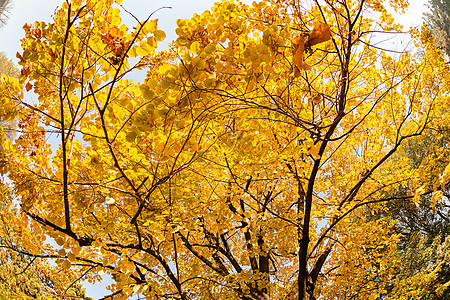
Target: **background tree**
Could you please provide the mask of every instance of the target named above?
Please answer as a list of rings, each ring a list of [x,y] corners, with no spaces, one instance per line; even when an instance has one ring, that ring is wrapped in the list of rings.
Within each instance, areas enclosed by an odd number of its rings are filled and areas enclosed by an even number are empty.
[[[8,18],[8,15],[12,5],[12,0],[0,0],[0,27],[7,23],[6,22]]]
[[[168,51],[156,51],[157,42],[165,37],[152,16],[130,28],[121,22],[118,1],[64,1],[51,24],[39,22],[24,27],[23,52],[17,54],[22,68],[19,81],[2,76],[2,102],[18,117],[21,134],[13,143],[2,141],[4,173],[8,172],[22,211],[12,224],[19,230],[24,247],[34,256],[56,258],[56,267],[72,277],[96,281],[106,272],[115,279],[108,289],[120,300],[138,292],[150,299],[312,299],[317,296],[326,299],[377,299],[384,291],[385,284],[395,273],[397,236],[393,230],[394,223],[387,218],[362,224],[355,222],[362,207],[395,200],[395,192],[407,187],[415,191],[414,202],[429,191],[417,169],[395,155],[407,141],[422,135],[427,128],[443,122],[441,108],[448,106],[446,95],[448,69],[427,31],[414,30],[411,36],[424,55],[386,51],[371,43],[371,37],[383,30],[393,32],[400,30],[380,1],[327,2],[266,1],[250,5],[226,0],[190,20],[177,20],[177,37]],[[139,68],[149,70],[144,83],[134,83],[128,75]],[[60,144],[55,154],[46,140],[56,132]],[[38,94],[36,106],[26,100],[26,90]],[[404,9],[404,2],[389,1],[395,9]],[[50,235],[58,247],[45,242]],[[443,173],[440,184],[450,179]],[[373,22],[371,16],[378,15],[380,22]]]
[[[0,74],[3,73],[7,76],[12,76],[16,77],[18,75],[18,71],[11,60],[8,59],[4,54],[5,53],[0,52]],[[5,25],[8,18],[8,15],[11,8],[12,2],[11,0],[0,0],[0,28]],[[14,121],[12,120],[1,120],[0,124],[8,133],[9,137],[13,137]]]
[[[381,209],[368,208],[363,219],[373,220],[386,217],[395,220],[394,231],[400,235],[396,256],[401,263],[398,266],[398,271],[388,285],[387,299],[395,299],[405,297],[409,299],[418,299],[422,297],[429,299],[444,299],[448,292],[449,277],[445,270],[449,263],[446,253],[448,247],[449,217],[449,197],[448,186],[444,184],[439,192],[435,188],[429,188],[427,193],[416,203],[410,201],[414,192],[410,187],[404,187],[399,190],[395,191],[396,199],[385,203]],[[410,165],[421,173],[422,184],[430,186],[439,182],[443,173],[447,173],[448,158],[449,129],[444,124],[437,124],[426,131],[422,137],[413,141],[408,141],[405,148],[401,149],[397,155],[404,157]],[[449,56],[449,25],[449,2],[444,0],[429,0],[429,7],[431,12],[425,14],[426,23],[432,34],[437,46]],[[432,194],[432,190],[436,191]]]
[[[13,77],[17,77],[19,74],[19,72],[17,68],[11,60],[6,57],[4,53],[0,52],[0,74],[4,74],[7,76]],[[13,118],[2,118],[0,121],[0,125],[3,129],[3,130],[6,134],[7,138],[12,139],[16,136],[16,132],[17,128],[16,120]]]
[[[448,299],[450,277],[448,272],[449,260],[449,237],[448,232],[450,231],[449,212],[450,205],[449,198],[449,185],[443,185],[438,193],[433,194],[429,192],[422,196],[419,202],[415,203],[410,200],[415,192],[407,188],[396,191],[396,199],[387,203],[375,210],[369,207],[363,220],[374,220],[387,217],[395,221],[394,230],[400,237],[395,255],[399,262],[396,274],[387,285],[387,299],[423,299]],[[399,151],[398,156],[407,158],[407,163],[421,172],[422,183],[432,185],[440,181],[440,177],[449,171],[445,169],[449,163],[448,157],[449,133],[448,127],[436,127],[428,131],[418,139],[408,142],[403,149]]]
[[[30,255],[20,242],[20,235],[11,224],[11,218],[16,216],[17,212],[14,208],[8,187],[2,181],[1,188],[0,217],[1,222],[0,251],[0,299],[85,299],[86,299],[84,290],[79,283],[68,287],[67,279],[65,274],[58,273],[54,273],[54,268],[49,264],[50,262]]]
[[[428,6],[431,11],[430,13],[424,13],[426,22],[436,41],[436,44],[450,57],[450,2],[446,0],[429,0],[429,4]]]

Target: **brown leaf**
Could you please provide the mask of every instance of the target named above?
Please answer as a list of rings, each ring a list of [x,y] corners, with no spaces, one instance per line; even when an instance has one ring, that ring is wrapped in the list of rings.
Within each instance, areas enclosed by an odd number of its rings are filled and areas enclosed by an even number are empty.
[[[322,23],[315,26],[309,35],[308,39],[306,43],[306,48],[310,48],[310,47],[323,42],[327,41],[331,39],[331,34],[330,27],[326,24]]]
[[[16,56],[22,63],[24,60],[24,59],[20,53],[18,52],[17,51]]]
[[[57,57],[56,55],[50,47],[48,50],[48,53],[50,57],[52,62],[53,62],[55,61]]]
[[[108,32],[106,33],[101,33],[100,35],[101,39],[105,44],[109,44],[113,38]]]
[[[322,99],[322,95],[320,94],[316,94],[314,95],[310,98],[310,101],[315,105],[319,104]]]
[[[32,89],[32,84],[31,84],[28,82],[25,87],[26,91],[28,91]]]
[[[311,68],[310,66],[303,61],[304,52],[305,48],[305,42],[307,38],[306,36],[302,35],[298,35],[293,38],[289,38],[294,47],[293,54],[294,72],[294,76],[299,78],[300,74],[300,70],[310,70]]]
[[[31,72],[29,68],[22,68],[21,71],[21,76],[27,77]]]

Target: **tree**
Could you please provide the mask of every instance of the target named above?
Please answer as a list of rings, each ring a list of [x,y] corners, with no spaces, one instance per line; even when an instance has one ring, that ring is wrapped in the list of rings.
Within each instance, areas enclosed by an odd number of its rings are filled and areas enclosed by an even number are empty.
[[[8,14],[12,4],[12,1],[10,0],[0,0],[0,27],[1,27],[5,24],[8,17]]]
[[[20,229],[11,225],[10,221],[17,217],[18,213],[13,201],[13,196],[9,187],[4,178],[0,178],[0,228],[0,299],[10,299],[21,297],[28,299],[86,299],[84,291],[79,284],[74,284],[70,286],[64,274],[52,274],[53,268],[48,265],[48,261],[42,261],[39,257],[35,257],[28,255],[27,250],[23,248],[19,236]],[[2,139],[8,138],[10,141],[14,138],[17,127],[16,121],[12,116],[5,114],[0,121],[0,130]],[[0,52],[0,73],[16,78],[19,74],[17,67],[4,54]],[[13,100],[14,105],[19,105],[19,102]],[[0,159],[0,164],[4,165],[4,160]]]
[[[448,254],[450,249],[450,240],[448,236],[443,240],[439,237],[430,243],[424,238],[416,234],[414,239],[410,242],[410,249],[404,250],[401,254],[402,263],[393,281],[389,283],[387,293],[385,299],[427,299],[446,300],[450,299],[450,267]]]
[[[430,13],[425,13],[425,19],[428,26],[433,35],[436,40],[436,44],[448,55],[450,54],[450,9],[449,2],[446,0],[429,0],[429,7],[431,11]]]
[[[168,51],[156,51],[157,43],[165,37],[152,16],[130,28],[121,22],[118,1],[80,1],[64,2],[51,24],[40,22],[24,26],[23,52],[18,54],[22,68],[19,80],[2,77],[4,112],[17,115],[22,133],[14,143],[2,142],[4,168],[14,185],[14,192],[21,204],[21,216],[14,223],[22,227],[22,238],[30,254],[56,258],[57,267],[73,277],[97,281],[103,273],[112,274],[111,294],[120,299],[137,292],[151,299],[313,299],[320,296],[326,299],[377,299],[384,291],[384,283],[396,272],[393,254],[398,237],[389,218],[362,224],[355,222],[362,208],[396,199],[395,191],[407,187],[415,191],[414,202],[428,189],[420,184],[418,172],[395,154],[409,140],[414,140],[434,124],[447,122],[440,108],[447,106],[446,89],[448,68],[426,29],[411,32],[417,48],[391,52],[376,45],[370,37],[400,30],[380,1],[314,2],[308,5],[294,1],[264,1],[251,6],[226,0],[189,20],[177,20],[177,37]],[[135,83],[129,76],[136,69],[148,70],[144,83]],[[22,87],[39,95],[37,104],[28,103]],[[54,154],[47,140],[56,134],[60,145]],[[405,2],[389,1],[394,9],[405,9]],[[49,235],[59,247],[47,245]],[[369,18],[379,16],[377,23]]]
[[[16,77],[20,74],[17,68],[12,61],[5,56],[5,54],[0,52],[0,74],[2,73],[6,75],[7,76]],[[16,120],[10,117],[6,117],[6,114],[0,121],[0,125],[3,129],[3,130],[6,134],[7,138],[13,139],[15,136],[16,131],[17,127]]]
[[[84,289],[78,284],[68,285],[72,282],[67,282],[66,275],[59,273],[53,273],[54,269],[47,260],[42,260],[38,257],[30,256],[26,249],[23,248],[18,237],[20,233],[16,232],[16,228],[10,224],[11,217],[15,217],[17,214],[12,203],[11,196],[8,192],[8,187],[2,182],[0,209],[1,229],[2,234],[0,237],[0,299],[86,299]]]
[[[448,255],[449,245],[449,188],[448,183],[440,186],[440,193],[425,193],[417,203],[411,202],[409,198],[415,192],[407,188],[396,191],[397,195],[396,199],[385,204],[375,213],[369,206],[363,221],[371,221],[383,218],[390,218],[395,220],[394,230],[400,237],[395,255],[400,263],[396,266],[397,270],[393,279],[386,284],[387,288],[386,299],[422,299],[444,299],[449,292],[448,288],[450,279],[447,268],[450,262]],[[413,141],[409,141],[397,155],[406,159],[407,163],[418,170],[422,184],[431,186],[439,183],[443,173],[449,173],[445,170],[449,162],[448,146],[450,141],[448,127],[434,127],[427,131],[419,138]]]

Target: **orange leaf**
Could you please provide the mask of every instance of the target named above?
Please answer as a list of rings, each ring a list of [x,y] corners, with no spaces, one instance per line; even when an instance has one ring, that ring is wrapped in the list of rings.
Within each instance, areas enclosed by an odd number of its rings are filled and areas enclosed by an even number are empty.
[[[119,36],[119,31],[117,27],[114,27],[110,28],[108,33],[114,38],[118,36]]]
[[[303,60],[304,46],[306,37],[301,35],[290,39],[294,46],[293,55],[293,61],[296,66],[301,69],[302,69],[303,64]]]
[[[306,43],[306,48],[308,48],[317,44],[327,41],[331,39],[331,34],[330,27],[326,24],[321,23],[315,26],[309,35],[308,39]]]
[[[305,47],[305,43],[306,37],[302,35],[298,35],[300,36],[295,36],[294,38],[290,38],[290,40],[294,46],[293,54],[294,70],[294,76],[296,77],[300,76],[300,70],[310,70],[311,68],[308,64],[304,63],[303,58]]]
[[[26,33],[30,31],[31,25],[27,23],[25,23],[23,27],[23,28],[25,32]]]

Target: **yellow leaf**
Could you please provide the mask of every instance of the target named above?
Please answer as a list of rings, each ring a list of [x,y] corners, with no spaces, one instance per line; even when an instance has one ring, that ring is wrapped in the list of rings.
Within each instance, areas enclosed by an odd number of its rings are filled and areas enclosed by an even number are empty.
[[[160,30],[157,30],[153,33],[156,40],[157,41],[161,41],[165,39],[166,35],[164,31]]]
[[[69,268],[70,270],[71,264],[68,260],[64,260],[62,263],[62,268],[67,271]]]
[[[59,237],[55,239],[55,241],[59,246],[63,246],[64,244],[64,239],[61,237]]]
[[[126,136],[126,140],[130,143],[133,143],[135,141],[137,134],[137,133],[133,131],[129,131],[131,132],[128,132]]]
[[[440,203],[442,200],[443,195],[443,191],[441,190],[433,192],[431,199],[431,206],[434,213],[436,212],[436,203]]]
[[[76,255],[73,253],[68,253],[67,255],[69,260],[72,262],[74,262],[76,259]]]
[[[154,93],[147,85],[144,84],[139,86],[139,90],[141,91],[144,98],[144,99],[148,100],[152,100],[153,99],[155,94]]]
[[[315,144],[313,145],[312,145],[310,149],[308,151],[311,156],[315,159],[319,159],[320,158],[319,153],[320,148],[320,144]]]
[[[175,68],[172,64],[166,64],[162,66],[159,69],[160,74],[165,75],[166,75]]]
[[[190,47],[190,49],[191,53],[197,54],[196,53],[199,51],[200,47],[199,43],[200,42],[196,41],[192,43]]]
[[[420,199],[425,190],[426,187],[424,186],[422,186],[416,190],[413,198],[413,201],[418,207]]]
[[[205,47],[204,51],[208,54],[211,54],[215,52],[216,50],[216,45],[214,44],[209,44]]]
[[[145,33],[146,35],[148,32],[153,33],[157,30],[157,27],[158,19],[155,19],[148,22],[144,25]]]
[[[138,55],[136,50],[137,50],[138,47],[135,45],[128,51],[128,55],[131,57],[136,57]]]
[[[136,53],[140,56],[146,56],[148,55],[150,51],[148,51],[145,49],[141,47],[137,47],[139,48],[136,48]]]

